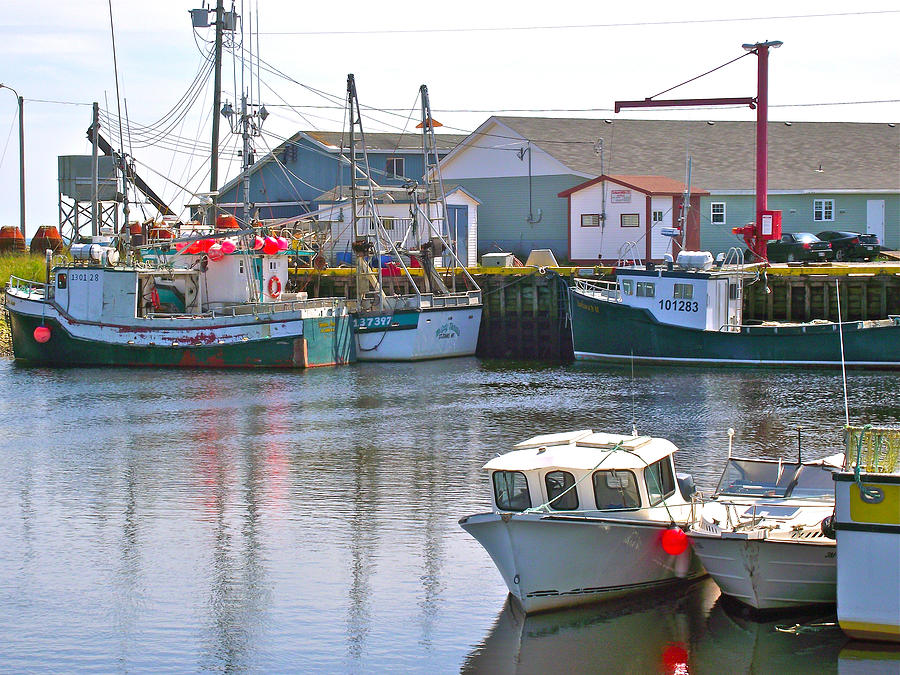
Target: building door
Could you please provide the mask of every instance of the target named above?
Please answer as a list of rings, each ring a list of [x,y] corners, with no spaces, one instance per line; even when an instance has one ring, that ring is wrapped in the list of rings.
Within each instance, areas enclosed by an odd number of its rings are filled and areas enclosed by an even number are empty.
[[[457,256],[464,266],[468,266],[467,242],[468,236],[468,207],[465,205],[448,205],[449,229],[451,238],[455,243]]]
[[[882,246],[885,246],[884,237],[885,213],[885,200],[867,200],[867,219],[866,230],[868,234],[876,234]]]

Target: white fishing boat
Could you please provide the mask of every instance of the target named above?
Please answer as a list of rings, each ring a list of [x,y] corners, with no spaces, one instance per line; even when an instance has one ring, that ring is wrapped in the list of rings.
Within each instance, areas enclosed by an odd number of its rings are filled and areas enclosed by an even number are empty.
[[[212,253],[162,255],[152,263],[120,264],[116,247],[93,244],[73,245],[74,261],[51,266],[48,261],[47,284],[11,278],[6,289],[6,308],[9,315],[15,359],[23,363],[64,366],[79,365],[153,366],[216,368],[278,367],[293,368],[343,364],[355,360],[348,303],[344,298],[308,299],[305,293],[284,292],[288,277],[287,255],[277,253],[267,254],[248,246],[246,235],[225,238],[227,254],[210,238],[195,238],[219,249]]]
[[[409,227],[399,241],[385,228],[375,200],[376,193],[383,189],[374,182],[369,165],[354,76],[349,74],[347,87],[350,118],[350,151],[352,228],[355,238],[353,249],[356,259],[357,311],[354,316],[357,358],[361,361],[410,361],[472,355],[476,350],[482,313],[482,294],[478,285],[458,258],[445,226],[447,210],[434,139],[434,128],[426,85],[421,86],[425,186],[417,186],[413,180],[402,190],[410,201]],[[405,293],[388,292],[384,279],[387,274],[402,276],[411,292]],[[439,260],[450,269],[450,280],[446,283],[436,269]],[[406,261],[415,259],[421,268],[421,277],[412,273]],[[458,270],[466,289],[456,289]],[[390,259],[391,268],[383,267],[384,259]]]
[[[835,477],[835,526],[837,537],[837,615],[841,629],[850,636],[857,639],[900,642],[900,429],[864,426],[847,428],[845,461],[842,469]]]
[[[729,456],[714,496],[700,508],[697,520],[687,532],[692,545],[704,566],[726,595],[760,611],[834,603],[836,577],[835,540],[827,535],[828,525],[822,522],[834,512],[834,489],[832,476],[840,467],[842,456],[836,455],[810,462],[738,458],[732,457],[729,448]]]
[[[677,447],[665,439],[634,435],[619,435],[584,430],[536,436],[516,445],[512,451],[488,462],[484,467],[490,474],[494,511],[461,518],[460,525],[487,550],[513,596],[527,614],[584,604],[660,587],[706,574],[690,549],[682,528],[691,521],[693,482],[687,473],[676,476],[673,457]]]

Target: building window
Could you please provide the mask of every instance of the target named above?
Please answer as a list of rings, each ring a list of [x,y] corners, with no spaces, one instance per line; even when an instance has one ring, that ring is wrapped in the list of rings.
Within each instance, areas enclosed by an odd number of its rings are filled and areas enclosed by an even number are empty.
[[[640,214],[624,214],[624,213],[620,215],[620,227],[640,227]]]
[[[646,297],[651,298],[655,297],[655,283],[649,282],[640,282],[640,281],[636,283],[637,289],[636,297]]]
[[[391,217],[382,217],[381,221],[383,229],[387,231],[391,231],[395,229],[395,218]]]
[[[834,200],[830,199],[818,199],[814,201],[814,221],[834,221]]]
[[[599,227],[600,223],[600,214],[581,214],[581,227]]]
[[[545,484],[547,491],[548,500],[550,507],[556,510],[576,510],[578,507],[578,499],[576,490],[574,489],[575,481],[573,474],[569,472],[560,470],[548,472],[545,476]]]
[[[711,212],[710,219],[713,224],[726,224],[726,204],[722,202],[713,202],[710,204]]]
[[[675,283],[674,286],[673,298],[678,299],[692,299],[693,295],[693,285],[689,284]]]
[[[657,223],[662,223],[664,215],[663,211],[652,211],[652,223],[656,224]]]
[[[386,161],[386,172],[387,176],[400,177],[404,176],[404,158],[400,157],[389,157]]]
[[[624,470],[605,470],[596,472],[592,475],[596,507],[600,509],[631,509],[640,507],[640,499],[634,474],[630,471]]]
[[[526,477],[524,473],[516,471],[496,471],[493,475],[493,482],[496,505],[502,511],[523,511],[532,506]]]

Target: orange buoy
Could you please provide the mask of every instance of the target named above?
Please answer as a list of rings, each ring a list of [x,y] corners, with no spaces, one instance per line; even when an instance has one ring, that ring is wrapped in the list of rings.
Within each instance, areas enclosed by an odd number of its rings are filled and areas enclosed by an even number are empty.
[[[240,229],[238,222],[234,215],[225,213],[218,215],[216,219],[216,229],[222,230],[225,229]]]
[[[2,226],[0,229],[0,252],[24,253],[28,250],[24,237],[17,226]]]
[[[162,226],[152,226],[148,232],[148,239],[150,242],[157,241],[175,239],[175,233],[169,228]]]
[[[63,242],[57,227],[53,226],[39,226],[30,243],[30,252],[36,254],[43,254],[48,248],[55,253],[63,247]]]

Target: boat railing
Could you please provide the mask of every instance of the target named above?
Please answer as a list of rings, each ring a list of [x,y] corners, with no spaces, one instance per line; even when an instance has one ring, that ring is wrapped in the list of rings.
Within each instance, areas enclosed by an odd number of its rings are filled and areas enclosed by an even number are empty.
[[[210,318],[232,318],[242,316],[258,316],[309,309],[326,309],[336,313],[338,309],[346,305],[346,300],[339,298],[323,298],[321,299],[312,299],[265,303],[246,303],[214,309],[199,313],[161,313],[157,312],[145,314],[146,317],[155,319],[166,318],[173,319],[205,317]]]
[[[420,308],[445,308],[466,307],[478,305],[482,304],[481,291],[468,291],[461,293],[453,293],[445,295],[422,294]]]
[[[48,284],[31,280],[19,278],[10,275],[7,288],[29,296],[36,295],[42,298],[48,297]]]
[[[622,302],[622,298],[616,281],[575,278],[575,290],[589,296],[611,302]]]

